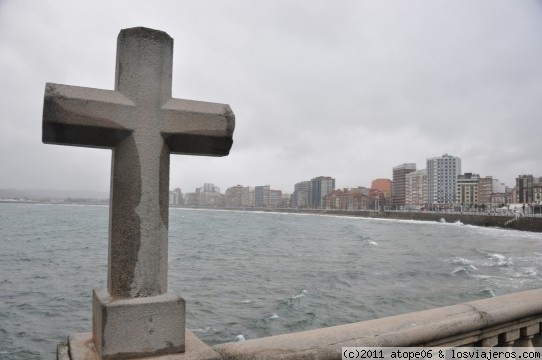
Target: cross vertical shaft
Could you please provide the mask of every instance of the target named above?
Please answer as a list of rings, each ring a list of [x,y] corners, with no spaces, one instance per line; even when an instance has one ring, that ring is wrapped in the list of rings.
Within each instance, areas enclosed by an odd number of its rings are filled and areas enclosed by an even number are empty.
[[[162,136],[156,129],[160,129],[160,107],[171,98],[171,90],[173,39],[163,32],[135,28],[125,30],[120,33],[118,39],[115,90],[124,94],[137,104],[139,110],[133,113],[134,120],[143,125],[126,137],[113,150],[112,161],[109,254],[108,279],[108,290],[112,295],[124,297],[136,297],[160,295],[167,292],[169,160],[169,151]]]
[[[167,291],[168,250],[169,160],[170,153],[215,156],[227,156],[231,147],[235,121],[233,113],[228,105],[171,98],[173,39],[163,32],[144,28],[123,29],[118,36],[115,90],[104,90],[47,83],[43,113],[43,143],[104,148],[112,149],[108,269],[107,289],[95,289],[93,293],[93,341],[98,356],[103,360],[125,359],[183,352],[185,348],[185,303],[182,298]]]

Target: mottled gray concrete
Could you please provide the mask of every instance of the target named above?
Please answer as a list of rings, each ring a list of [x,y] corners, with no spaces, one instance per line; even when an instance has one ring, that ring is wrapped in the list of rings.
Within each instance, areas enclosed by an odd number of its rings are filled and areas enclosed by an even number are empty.
[[[217,156],[229,155],[235,123],[233,112],[228,105],[176,99],[171,99],[173,38],[161,31],[138,27],[122,30],[118,36],[115,87],[114,91],[54,84],[46,84],[43,114],[43,143],[112,149],[111,199],[110,204],[108,274],[107,286],[109,295],[120,299],[152,297],[160,304],[160,295],[167,294],[169,153]],[[100,315],[96,329],[108,329],[108,320]],[[117,337],[124,334],[103,335],[106,343]],[[184,345],[184,339],[182,344],[175,343],[171,348],[178,352]],[[180,327],[184,330],[184,310]]]
[[[113,360],[185,352],[185,300],[173,293],[166,293],[158,296],[127,299],[112,297],[106,289],[95,289],[93,293],[93,324],[94,346],[103,359]]]
[[[184,353],[176,354],[163,355],[141,358],[144,360],[217,360],[221,359],[218,353],[204,343],[189,331],[187,329],[186,334],[186,350]],[[89,332],[85,333],[74,334],[69,337],[69,347],[65,345],[62,355],[65,356],[57,360],[100,360],[93,343],[93,334]]]

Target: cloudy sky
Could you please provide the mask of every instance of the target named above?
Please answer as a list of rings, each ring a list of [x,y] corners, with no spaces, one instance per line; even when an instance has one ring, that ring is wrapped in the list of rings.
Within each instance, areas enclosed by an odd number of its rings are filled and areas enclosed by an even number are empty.
[[[172,155],[170,185],[188,191],[209,181],[223,189],[240,183],[245,186],[266,185],[291,193],[294,183],[322,175],[335,177],[337,187],[370,186],[372,179],[392,176],[392,166],[414,161],[421,170],[427,159],[447,153],[462,158],[462,171],[494,176],[512,187],[518,174],[542,175],[542,1],[461,0],[355,1],[239,0],[195,1],[32,1],[0,0],[0,188],[18,188],[109,191],[111,151],[41,144],[43,94],[46,82],[113,90],[117,34],[124,28],[143,26],[165,31],[174,38],[173,97],[230,104],[236,116],[234,143],[229,157],[217,158]]]

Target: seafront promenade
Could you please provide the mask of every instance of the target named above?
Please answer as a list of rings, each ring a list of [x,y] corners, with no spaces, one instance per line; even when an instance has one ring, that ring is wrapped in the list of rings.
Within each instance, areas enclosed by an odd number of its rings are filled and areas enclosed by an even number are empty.
[[[458,212],[428,211],[400,211],[352,210],[301,209],[283,208],[243,208],[193,207],[175,206],[173,207],[186,208],[209,209],[224,210],[247,211],[257,211],[287,213],[301,213],[318,215],[362,217],[371,218],[402,220],[431,221],[452,223],[459,222],[463,224],[470,225],[490,227],[497,227],[516,230],[536,232],[542,232],[542,216],[539,214],[534,214],[525,215],[521,214],[511,215]]]

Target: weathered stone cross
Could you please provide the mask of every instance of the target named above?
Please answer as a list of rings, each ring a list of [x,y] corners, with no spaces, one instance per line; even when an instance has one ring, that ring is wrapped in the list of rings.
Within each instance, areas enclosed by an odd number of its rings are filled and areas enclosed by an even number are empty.
[[[228,155],[232,142],[235,120],[229,105],[176,99],[171,98],[173,39],[164,32],[140,27],[122,30],[118,36],[115,91],[53,84],[46,85],[43,119],[43,142],[47,143],[112,149],[111,197],[110,204],[108,272],[107,290],[99,289],[94,291],[93,323],[94,341],[102,359],[121,353],[134,353],[145,347],[140,338],[134,340],[132,345],[110,348],[115,341],[106,337],[119,330],[119,323],[126,322],[126,330],[134,337],[149,337],[145,332],[149,326],[163,329],[169,325],[155,323],[162,316],[167,323],[171,311],[182,312],[182,344],[168,338],[179,334],[167,335],[162,339],[151,338],[151,349],[142,355],[184,351],[184,300],[168,298],[167,288],[169,172],[170,153],[217,156]],[[146,314],[145,324],[141,325],[122,317],[128,308],[140,314],[142,303],[148,304],[155,301],[147,297],[156,297],[157,304],[171,303],[171,308]],[[119,301],[127,307],[115,317],[115,306]],[[133,333],[139,325],[144,327],[141,334]]]

